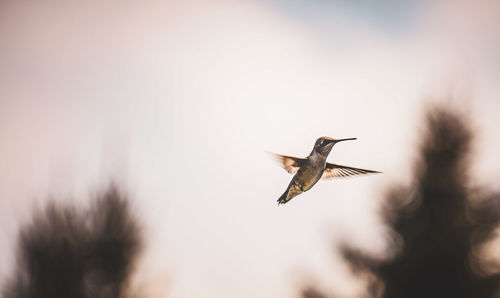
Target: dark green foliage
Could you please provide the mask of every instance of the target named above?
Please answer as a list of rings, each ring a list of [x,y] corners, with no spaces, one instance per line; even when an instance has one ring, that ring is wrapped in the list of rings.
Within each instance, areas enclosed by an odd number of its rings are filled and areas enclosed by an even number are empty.
[[[141,245],[141,241],[137,224],[130,214],[127,200],[123,198],[116,188],[112,187],[96,200],[95,207],[87,212],[79,212],[73,207],[64,207],[53,204],[49,205],[44,214],[36,214],[32,224],[22,229],[19,238],[17,275],[12,281],[8,283],[4,291],[4,298],[52,298],[61,297],[84,298],[96,297],[100,298],[123,297],[123,292],[133,264]]]
[[[469,176],[470,152],[472,133],[465,119],[459,114],[442,109],[436,109],[428,113],[426,135],[422,140],[419,159],[415,171],[415,185],[405,191],[401,189],[389,195],[384,213],[389,223],[402,238],[403,242],[402,251],[395,259],[377,264],[373,262],[369,267],[377,274],[384,285],[384,297],[441,297],[472,297],[477,298],[495,297],[500,281],[500,275],[481,276],[472,268],[481,268],[477,258],[472,253],[493,236],[493,232],[498,226],[500,210],[496,207],[500,201],[500,194],[481,198],[473,193]],[[410,198],[410,205],[394,208],[390,206],[402,206],[395,201],[400,201]]]

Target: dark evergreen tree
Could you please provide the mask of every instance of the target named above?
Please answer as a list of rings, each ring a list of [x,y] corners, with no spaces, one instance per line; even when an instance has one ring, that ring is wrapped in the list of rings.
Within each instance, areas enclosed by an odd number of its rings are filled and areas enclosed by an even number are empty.
[[[470,298],[495,297],[500,283],[500,275],[494,274],[487,276],[480,271],[479,256],[475,253],[481,245],[492,238],[494,230],[499,227],[500,211],[500,195],[491,195],[482,197],[481,190],[474,190],[470,178],[470,163],[472,132],[468,125],[468,119],[457,113],[441,108],[429,112],[427,119],[427,127],[425,135],[420,146],[420,156],[416,165],[414,187],[395,191],[390,194],[384,211],[386,220],[402,238],[403,242],[402,250],[396,258],[378,265],[374,262],[368,262],[373,271],[378,275],[384,286],[383,297],[391,298],[436,297]],[[397,202],[403,202],[409,199],[410,204],[403,206]]]
[[[79,211],[73,206],[61,206],[54,204],[49,205],[44,213],[36,213],[32,223],[20,231],[17,253],[17,275],[5,285],[4,298],[86,298],[95,297],[100,298],[123,297],[126,289],[128,278],[141,245],[140,233],[135,219],[131,216],[127,200],[113,187],[98,198],[93,208],[87,212]]]

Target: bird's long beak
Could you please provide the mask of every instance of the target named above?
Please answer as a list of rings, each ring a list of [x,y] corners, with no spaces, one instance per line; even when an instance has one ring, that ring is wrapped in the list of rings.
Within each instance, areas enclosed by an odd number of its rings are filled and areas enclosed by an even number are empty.
[[[337,143],[342,141],[355,140],[358,138],[347,138],[345,139],[341,139],[335,140],[332,142]]]

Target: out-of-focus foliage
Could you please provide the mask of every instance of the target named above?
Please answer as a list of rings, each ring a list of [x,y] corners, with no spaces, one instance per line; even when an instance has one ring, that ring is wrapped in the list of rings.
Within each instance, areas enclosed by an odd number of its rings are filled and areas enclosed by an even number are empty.
[[[49,205],[44,212],[35,214],[33,222],[20,231],[17,252],[17,272],[14,278],[7,283],[3,293],[5,298],[56,298],[60,297],[85,298],[95,297],[99,298],[118,297],[125,297],[128,279],[141,246],[141,239],[138,225],[130,213],[128,202],[114,186],[99,196],[91,209],[86,211],[76,210],[74,206],[60,206],[56,204]]]

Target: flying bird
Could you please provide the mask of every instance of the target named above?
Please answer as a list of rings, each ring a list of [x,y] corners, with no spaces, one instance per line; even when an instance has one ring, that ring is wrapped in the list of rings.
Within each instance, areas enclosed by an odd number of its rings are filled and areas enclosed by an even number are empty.
[[[317,139],[312,151],[307,158],[300,158],[289,156],[274,154],[284,169],[291,174],[295,174],[283,195],[278,200],[278,204],[285,204],[296,196],[310,189],[321,179],[325,179],[337,177],[343,177],[373,173],[381,173],[376,171],[350,167],[326,162],[326,159],[335,144],[342,141],[355,140],[357,138],[335,139],[325,136]]]

